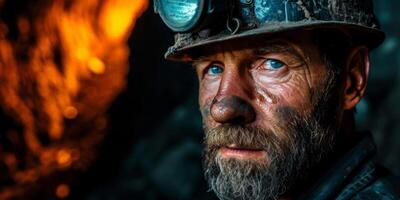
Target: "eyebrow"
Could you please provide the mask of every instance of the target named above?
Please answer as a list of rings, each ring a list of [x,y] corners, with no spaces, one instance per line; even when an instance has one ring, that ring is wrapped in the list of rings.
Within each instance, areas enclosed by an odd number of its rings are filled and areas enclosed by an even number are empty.
[[[208,56],[199,56],[201,57],[197,57],[190,62],[189,65],[191,65],[193,69],[197,69],[195,68],[199,65],[198,64],[202,63],[206,61],[209,61],[210,60]]]
[[[282,41],[275,41],[277,42],[272,42],[263,44],[262,47],[259,47],[253,48],[252,53],[255,57],[263,56],[267,54],[274,53],[284,53],[293,55],[296,59],[303,60],[303,57],[299,51],[297,50],[291,45],[286,42]],[[209,56],[199,56],[192,60],[190,64],[194,70],[195,69],[197,65],[206,61],[211,61]]]
[[[291,45],[284,42],[279,42],[277,43],[268,43],[262,46],[263,47],[256,48],[253,50],[253,54],[257,56],[260,56],[271,53],[284,53],[291,54],[295,56],[300,59],[302,58],[301,54],[293,47]]]

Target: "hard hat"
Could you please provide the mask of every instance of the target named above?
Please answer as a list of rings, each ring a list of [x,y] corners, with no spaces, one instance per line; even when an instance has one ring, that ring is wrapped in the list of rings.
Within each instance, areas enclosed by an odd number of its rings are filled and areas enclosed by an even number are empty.
[[[383,42],[385,35],[381,30],[377,19],[374,13],[372,0],[154,0],[154,8],[156,13],[159,13],[164,23],[175,32],[175,44],[169,48],[165,55],[165,59],[180,61],[190,61],[191,59],[189,52],[197,47],[240,38],[269,34],[301,29],[307,30],[311,29],[330,28],[346,30],[350,35],[350,39],[360,44],[365,45],[371,49],[375,48]]]

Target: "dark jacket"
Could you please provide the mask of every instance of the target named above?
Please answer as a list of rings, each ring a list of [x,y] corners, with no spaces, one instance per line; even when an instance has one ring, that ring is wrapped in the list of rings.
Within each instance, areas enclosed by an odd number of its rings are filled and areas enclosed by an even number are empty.
[[[324,200],[329,200],[333,199],[338,200],[398,200],[400,195],[398,194],[399,190],[399,178],[391,174],[386,170],[377,166],[372,160],[376,152],[376,149],[372,138],[370,134],[366,134],[358,144],[352,148],[331,167],[301,199]]]

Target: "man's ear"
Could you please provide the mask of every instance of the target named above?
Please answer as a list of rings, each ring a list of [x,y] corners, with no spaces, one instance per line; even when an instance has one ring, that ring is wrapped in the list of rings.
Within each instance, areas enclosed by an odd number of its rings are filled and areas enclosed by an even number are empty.
[[[346,64],[345,79],[344,96],[343,101],[344,99],[343,105],[345,110],[350,110],[354,108],[359,103],[365,92],[366,86],[367,84],[370,65],[369,55],[369,51],[367,47],[360,46],[360,47],[353,48],[347,60]]]

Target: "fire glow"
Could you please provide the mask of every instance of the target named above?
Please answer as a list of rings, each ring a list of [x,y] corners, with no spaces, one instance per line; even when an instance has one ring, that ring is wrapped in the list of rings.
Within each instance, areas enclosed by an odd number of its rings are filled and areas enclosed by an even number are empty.
[[[86,163],[93,159],[91,149],[100,142],[107,125],[106,110],[114,99],[125,86],[128,67],[129,48],[127,42],[136,21],[148,6],[148,0],[56,0],[52,1],[37,1],[30,14],[16,16],[16,33],[12,33],[9,22],[0,20],[0,103],[2,110],[20,126],[20,130],[11,129],[5,134],[10,143],[22,147],[5,149],[1,148],[0,157],[16,185],[33,183],[41,177],[69,167],[85,168]],[[0,191],[1,199],[10,197],[21,188],[11,186]],[[11,2],[0,0],[0,12],[6,4]],[[21,158],[16,151],[23,149],[25,157]],[[83,128],[91,129],[93,133],[80,132]],[[86,127],[89,123],[92,127]]]

